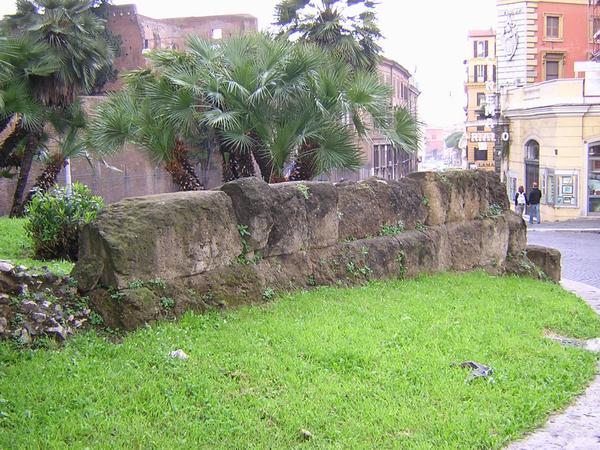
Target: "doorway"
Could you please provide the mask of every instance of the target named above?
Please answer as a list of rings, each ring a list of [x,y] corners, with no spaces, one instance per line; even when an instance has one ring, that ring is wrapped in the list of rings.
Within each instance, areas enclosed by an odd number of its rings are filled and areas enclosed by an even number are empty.
[[[539,143],[534,140],[529,140],[525,145],[525,188],[527,193],[531,191],[534,183],[537,183],[539,187]]]
[[[587,191],[588,214],[593,215],[600,215],[600,144],[595,144],[588,147],[588,168]]]

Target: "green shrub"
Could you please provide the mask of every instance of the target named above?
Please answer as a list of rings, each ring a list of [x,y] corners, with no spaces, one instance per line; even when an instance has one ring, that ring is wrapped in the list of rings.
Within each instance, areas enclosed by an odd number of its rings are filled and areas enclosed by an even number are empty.
[[[64,259],[73,261],[77,260],[79,233],[83,225],[92,221],[103,207],[104,203],[101,197],[92,195],[91,190],[86,186],[77,182],[72,185],[72,193],[68,195],[65,187],[56,186],[48,192],[38,192],[32,199],[26,210],[26,214],[29,220],[25,227],[27,233],[32,241],[36,257],[43,259]]]

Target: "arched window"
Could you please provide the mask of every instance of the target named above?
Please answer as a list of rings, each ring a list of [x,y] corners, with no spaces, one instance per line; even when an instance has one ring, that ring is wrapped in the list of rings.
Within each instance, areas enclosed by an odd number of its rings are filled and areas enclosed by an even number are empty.
[[[539,144],[537,141],[533,140],[529,140],[525,145],[525,159],[528,160],[535,161],[539,161]]]

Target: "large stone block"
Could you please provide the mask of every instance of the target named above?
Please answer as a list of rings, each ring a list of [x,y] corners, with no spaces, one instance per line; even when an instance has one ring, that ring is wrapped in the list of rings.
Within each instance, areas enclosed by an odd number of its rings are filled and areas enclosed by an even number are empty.
[[[509,210],[504,214],[509,228],[509,237],[507,253],[511,255],[519,255],[524,251],[527,245],[527,227],[522,217]]]
[[[472,172],[442,174],[416,174],[397,182],[372,179],[357,183],[347,182],[338,184],[303,182],[269,185],[253,177],[224,184],[218,191],[193,192],[129,199],[107,208],[94,223],[85,228],[81,237],[81,258],[73,273],[79,281],[81,291],[89,291],[94,306],[109,326],[130,329],[158,320],[177,317],[187,310],[199,311],[263,301],[271,292],[325,285],[354,285],[373,279],[402,277],[438,271],[483,268],[497,273],[512,268],[506,261],[507,254],[519,255],[512,259],[513,266],[519,266],[526,243],[526,229],[522,220],[507,209],[508,204],[503,186],[494,175]],[[246,225],[251,235],[243,237],[255,257],[260,250],[264,258],[238,258],[243,248],[237,225]],[[383,226],[397,226],[400,220],[406,229],[393,235],[380,236]],[[540,264],[552,276],[555,258]],[[113,300],[114,292],[108,288],[119,289],[119,301]],[[501,212],[490,209],[491,205],[499,205]]]
[[[102,272],[99,284],[106,286],[125,287],[128,281],[149,279],[158,277],[169,281],[229,265],[234,261],[241,251],[241,243],[230,198],[224,193],[215,191],[185,192],[128,199],[110,206],[100,214],[97,220],[84,228],[80,240],[80,256],[83,262],[92,259],[101,261]]]
[[[535,245],[528,245],[526,249],[526,257],[532,262],[548,276],[552,280],[558,283],[561,279],[561,254],[559,250]]]
[[[246,239],[252,250],[257,251],[263,251],[267,245],[270,233],[273,227],[274,221],[273,213],[274,205],[274,196],[270,187],[267,183],[257,178],[253,177],[251,178],[244,178],[224,184],[220,189],[230,197],[235,214],[238,223],[249,228],[250,236]]]
[[[429,211],[427,219],[427,225],[437,225],[460,221],[476,220],[479,216],[488,214],[490,206],[495,205],[503,211],[509,210],[508,199],[504,184],[500,182],[499,178],[492,173],[473,171],[456,171],[441,174],[425,172],[410,174],[409,178],[414,180],[420,185],[427,202]]]
[[[447,225],[448,239],[449,245],[451,249],[450,258],[451,263],[450,267],[454,270],[461,271],[465,271],[470,270],[478,266],[481,260],[482,247],[491,243],[482,241],[482,221],[475,220],[466,222],[455,222]]]
[[[370,236],[378,236],[384,226],[397,226],[399,221],[403,223],[406,229],[413,229],[418,222],[425,222],[427,210],[423,202],[423,194],[417,182],[408,178],[397,181],[389,181],[373,178],[357,183],[341,183],[336,186],[339,198],[338,203],[338,211],[340,219],[339,230],[339,240],[352,239],[360,239]]]
[[[442,183],[438,174],[429,172],[410,173],[409,178],[415,180],[419,185],[423,193],[428,210],[426,224],[429,226],[441,225],[445,223],[450,209],[450,205],[452,186],[446,183]]]

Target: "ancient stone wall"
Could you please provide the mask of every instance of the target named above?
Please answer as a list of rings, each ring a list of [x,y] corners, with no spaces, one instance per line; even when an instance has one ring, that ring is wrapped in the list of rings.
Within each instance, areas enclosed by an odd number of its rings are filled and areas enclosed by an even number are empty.
[[[417,173],[396,182],[377,179],[336,184],[313,182],[269,185],[255,178],[237,180],[212,191],[177,193],[128,199],[110,206],[82,232],[79,261],[74,270],[80,291],[88,295],[109,326],[131,329],[153,320],[178,316],[186,310],[203,311],[209,308],[238,305],[270,298],[274,292],[322,285],[357,284],[373,279],[403,277],[439,271],[483,269],[501,274],[525,254],[526,228],[522,219],[510,211],[504,185],[491,174],[471,171],[445,174]]]

